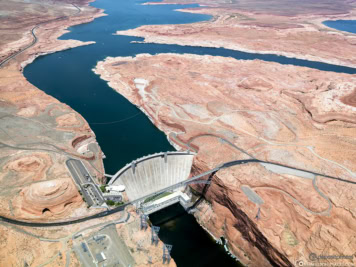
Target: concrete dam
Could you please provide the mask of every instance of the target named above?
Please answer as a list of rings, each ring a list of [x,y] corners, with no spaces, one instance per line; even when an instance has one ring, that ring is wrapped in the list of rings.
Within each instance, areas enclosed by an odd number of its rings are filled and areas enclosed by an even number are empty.
[[[188,152],[162,152],[143,157],[135,160],[118,171],[111,179],[108,184],[111,185],[124,185],[126,188],[126,193],[129,200],[132,201],[153,193],[170,186],[186,180],[189,176],[195,154]]]

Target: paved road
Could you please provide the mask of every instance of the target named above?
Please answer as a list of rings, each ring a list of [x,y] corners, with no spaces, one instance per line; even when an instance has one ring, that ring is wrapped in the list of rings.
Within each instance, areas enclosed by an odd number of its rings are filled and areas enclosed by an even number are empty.
[[[306,170],[294,168],[292,167],[265,161],[261,161],[257,159],[248,159],[244,160],[238,160],[225,163],[215,168],[184,181],[160,190],[156,192],[127,203],[123,205],[110,210],[98,213],[97,214],[82,218],[68,221],[57,222],[45,223],[22,221],[17,220],[2,216],[0,216],[0,220],[4,222],[10,223],[23,226],[34,227],[49,227],[69,225],[83,222],[88,221],[93,219],[105,217],[123,210],[128,206],[144,200],[149,197],[163,193],[163,192],[171,190],[175,188],[183,186],[201,178],[207,175],[218,171],[224,169],[239,165],[244,164],[255,162],[260,163],[268,163],[297,170],[302,171],[308,172],[316,175],[349,183],[356,184],[356,182],[343,179],[313,172]]]
[[[33,37],[33,39],[31,43],[30,44],[4,59],[1,63],[0,61],[0,68],[4,66],[9,61],[33,46],[37,43],[38,39],[35,33],[36,29],[45,24],[56,21],[63,20],[70,17],[71,16],[61,16],[63,17],[58,17],[58,18],[45,21],[38,24],[31,29],[31,33]],[[72,4],[77,10],[72,16],[79,14],[81,11],[81,10],[77,5],[73,4]]]
[[[80,186],[82,192],[89,206],[95,205],[99,205],[99,206],[104,203],[104,199],[101,192],[95,183],[94,183],[92,178],[90,174],[87,170],[84,165],[80,160],[74,159],[70,159],[66,161],[66,164],[78,186]]]
[[[269,145],[284,146],[291,146],[304,147],[310,150],[311,154],[312,153],[319,158],[330,163],[334,164],[347,171],[352,177],[356,178],[356,173],[352,171],[346,167],[340,164],[339,163],[323,157],[319,155],[314,151],[314,147],[312,146],[298,145],[294,143],[295,144],[283,143],[283,144],[271,142],[267,140],[251,134],[247,132],[243,131],[245,133],[253,137],[263,141],[269,144]],[[191,146],[192,142],[197,139],[203,137],[214,137],[220,139],[221,141],[226,143],[232,147],[247,155],[252,158],[256,158],[255,157],[247,153],[247,152],[240,148],[235,145],[228,140],[224,138],[217,135],[211,134],[204,134],[193,137],[188,143],[185,143],[179,140],[177,137],[178,134],[174,133],[171,133],[170,136],[172,138],[179,144],[183,147],[185,146],[189,148],[191,150],[197,152],[195,148]]]
[[[189,142],[184,145],[188,146],[193,152],[194,150],[197,154],[199,152],[193,147],[190,145],[197,139],[203,137],[212,137],[217,138],[223,142],[229,145],[235,149],[248,156],[253,159],[255,159],[255,157],[250,154],[246,151],[237,146],[228,140],[222,137],[212,134],[203,134],[196,136],[189,140]],[[175,134],[172,136],[176,139],[174,140],[178,140],[179,139],[175,136],[177,135]]]

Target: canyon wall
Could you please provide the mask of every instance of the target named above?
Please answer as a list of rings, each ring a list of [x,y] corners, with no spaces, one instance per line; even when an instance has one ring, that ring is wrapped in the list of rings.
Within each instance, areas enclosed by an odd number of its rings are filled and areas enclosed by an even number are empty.
[[[237,160],[257,159],[297,168],[290,169],[275,165],[252,162],[231,167],[217,172],[212,178],[212,182],[205,194],[205,201],[198,206],[196,216],[201,225],[217,238],[223,237],[227,239],[230,249],[246,266],[293,266],[298,261],[308,262],[310,253],[318,255],[352,255],[355,250],[355,227],[356,137],[355,119],[356,111],[353,101],[355,89],[355,76],[256,60],[248,61],[211,56],[159,54],[110,58],[98,63],[94,71],[113,88],[147,113],[154,124],[168,136],[172,142],[183,149],[192,149],[198,152],[195,158],[192,175],[211,169],[225,162]],[[195,185],[193,189],[201,193],[204,185]]]

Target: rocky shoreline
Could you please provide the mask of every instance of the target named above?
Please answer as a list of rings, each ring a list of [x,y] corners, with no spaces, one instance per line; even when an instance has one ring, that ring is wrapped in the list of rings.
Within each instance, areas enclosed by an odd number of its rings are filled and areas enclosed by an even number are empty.
[[[355,108],[342,99],[346,96],[352,97],[355,75],[324,72],[303,67],[289,66],[256,60],[247,61],[211,56],[164,54],[150,55],[144,54],[133,57],[109,57],[98,63],[94,71],[114,89],[137,106],[144,109],[156,126],[179,146],[205,134],[220,136],[258,158],[310,170],[321,170],[330,175],[352,179],[356,177],[354,148],[356,137],[354,122],[348,119],[355,116]],[[315,180],[304,179],[296,175],[278,174],[252,163],[216,173],[205,197],[212,207],[205,212],[206,203],[200,204],[195,215],[202,226],[216,238],[225,237],[233,254],[248,266],[293,266],[297,260],[307,261],[309,253],[320,253],[318,244],[332,243],[327,253],[344,253],[338,249],[342,245],[344,250],[351,253],[355,248],[351,244],[346,249],[344,241],[356,223],[353,218],[356,210],[352,210],[352,187],[340,199],[339,192],[348,184],[336,183],[319,175]],[[193,144],[198,151],[193,168],[193,175],[213,168],[223,162],[247,158],[243,154],[217,138],[199,137]],[[255,205],[240,189],[247,186],[256,192],[263,200],[263,206]],[[328,209],[328,204],[322,196],[317,194],[318,190],[326,194],[333,204],[330,215],[324,217],[323,212]],[[179,132],[178,141],[170,135]],[[199,191],[203,188],[196,184],[193,189]],[[260,207],[259,219],[255,218]]]
[[[68,32],[67,27],[89,22],[100,16],[105,16],[102,10],[88,6],[90,1],[79,1],[80,14],[75,16],[41,25],[36,31],[37,42],[3,66],[0,70],[0,113],[1,117],[0,138],[1,151],[0,156],[0,215],[21,220],[38,222],[61,221],[79,218],[97,213],[99,209],[88,210],[87,206],[80,195],[66,166],[66,160],[70,157],[81,159],[98,183],[105,183],[104,170],[101,150],[94,133],[84,118],[69,106],[48,95],[28,82],[21,71],[39,56],[80,46],[93,44],[95,42],[83,42],[75,40],[58,40],[57,38]],[[80,264],[73,250],[73,238],[76,233],[104,226],[116,222],[116,230],[131,251],[137,266],[146,266],[149,259],[156,266],[161,266],[161,256],[163,244],[160,240],[157,247],[150,246],[150,231],[143,232],[139,230],[139,217],[132,209],[126,212],[87,222],[85,226],[78,224],[61,227],[38,229],[25,228],[0,222],[0,266],[38,266],[44,264],[55,266],[76,266]],[[9,49],[4,49],[4,44],[0,43],[3,52],[0,56],[2,59],[31,43],[31,37],[27,31],[22,38],[7,44]],[[150,250],[151,259],[136,246],[142,239],[146,240],[141,249]],[[127,216],[126,224],[121,224],[119,216]],[[89,144],[96,147],[95,151],[89,150]],[[176,266],[172,259],[168,266]],[[63,2],[65,10],[69,6]],[[56,8],[61,9],[60,3]]]
[[[144,38],[143,43],[174,44],[185,46],[222,48],[251,53],[264,54],[271,54],[300,59],[356,68],[356,58],[352,56],[356,39],[356,35],[327,27],[321,22],[328,20],[348,19],[349,20],[356,19],[355,11],[346,12],[342,14],[322,15],[304,14],[291,16],[272,15],[265,13],[257,13],[236,9],[226,9],[218,5],[202,6],[198,8],[179,9],[176,11],[211,15],[214,17],[209,21],[178,25],[147,25],[124,31],[117,31],[116,35],[126,35]],[[146,3],[149,4],[175,4],[168,1],[161,3]]]

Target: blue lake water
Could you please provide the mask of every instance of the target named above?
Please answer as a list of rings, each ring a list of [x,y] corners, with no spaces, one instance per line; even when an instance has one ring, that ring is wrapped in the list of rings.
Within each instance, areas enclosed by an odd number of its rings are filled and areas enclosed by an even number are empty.
[[[129,43],[140,38],[112,35],[115,31],[138,27],[144,24],[173,23],[190,23],[211,18],[206,15],[198,15],[172,11],[183,6],[177,5],[168,6],[164,5],[150,6],[139,5],[144,1],[127,1],[99,0],[91,5],[104,9],[109,16],[98,18],[94,22],[70,28],[71,32],[62,36],[60,39],[75,39],[83,41],[96,41],[95,45],[86,46],[60,52],[38,58],[35,62],[25,68],[24,75],[30,82],[48,94],[69,105],[83,116],[89,123],[94,132],[101,147],[107,157],[104,161],[106,172],[113,174],[126,164],[139,157],[149,154],[162,151],[170,151],[175,150],[168,142],[164,134],[157,129],[139,110],[124,98],[110,88],[96,75],[91,71],[97,62],[108,56],[131,56],[150,51],[154,53],[161,52],[160,48],[153,45],[146,46]],[[129,117],[138,113],[139,111],[142,114],[122,123],[102,125],[91,124],[115,121]],[[172,52],[175,48],[162,48],[167,52]],[[193,7],[198,5],[188,5],[185,7]]]
[[[337,20],[333,21],[324,21],[323,24],[331,28],[337,29],[338,30],[347,32],[354,33],[356,34],[356,20]]]
[[[98,125],[90,123],[116,121],[136,114],[140,111],[120,95],[109,88],[105,82],[92,72],[97,62],[108,56],[134,56],[141,53],[155,54],[160,53],[185,53],[222,56],[248,60],[258,59],[262,60],[308,67],[328,71],[348,73],[356,73],[356,69],[317,62],[297,59],[274,55],[247,53],[220,48],[208,48],[173,45],[130,43],[134,41],[141,41],[142,38],[112,35],[118,30],[124,30],[147,24],[167,24],[190,23],[210,19],[210,16],[173,11],[178,8],[193,7],[197,5],[140,5],[143,1],[131,0],[125,1],[99,0],[91,4],[99,8],[103,8],[108,15],[97,19],[93,22],[70,28],[71,32],[64,35],[60,39],[75,39],[83,41],[95,41],[96,44],[63,51],[41,57],[25,68],[24,75],[32,84],[70,106],[82,115],[89,123],[96,134],[99,144],[108,158],[104,160],[106,173],[114,173],[127,163],[141,156],[156,152],[173,150],[163,133],[157,130],[143,114],[132,119],[118,124]]]
[[[210,48],[157,44],[148,44],[130,43],[134,41],[141,41],[142,38],[112,35],[118,30],[130,29],[149,24],[168,24],[191,23],[211,19],[208,15],[193,14],[173,11],[178,8],[193,7],[198,5],[139,5],[145,1],[133,0],[98,0],[91,5],[105,10],[108,15],[97,19],[93,22],[70,28],[70,32],[62,36],[61,39],[75,39],[83,41],[96,41],[94,45],[80,47],[40,57],[25,68],[24,75],[30,82],[48,94],[67,104],[82,115],[89,123],[94,132],[101,147],[107,157],[104,161],[106,172],[113,174],[127,163],[139,157],[156,152],[174,150],[167,140],[165,135],[155,127],[143,113],[123,97],[113,90],[92,71],[98,61],[103,60],[108,56],[134,56],[141,53],[155,54],[160,53],[188,53],[202,55],[212,55],[230,57],[249,60],[257,59],[318,69],[343,73],[356,73],[356,69],[317,62],[287,58],[282,56],[247,53],[219,48]],[[235,266],[234,261],[223,252],[217,250],[215,244],[203,230],[195,225],[194,232],[168,231],[163,224],[161,237],[165,242],[179,244],[171,251],[178,266],[186,266],[187,255],[193,259],[194,255],[191,251],[200,247],[204,244],[204,253],[216,255],[223,266]],[[119,123],[107,124],[96,124],[116,121],[137,115],[128,120]],[[191,219],[185,219],[178,224],[186,224],[188,228],[193,223]],[[213,266],[206,262],[199,265],[199,261],[194,260],[195,267],[204,266]],[[179,221],[173,219],[172,223]]]

